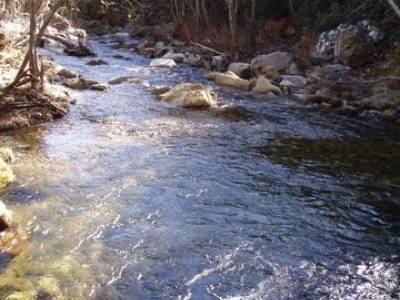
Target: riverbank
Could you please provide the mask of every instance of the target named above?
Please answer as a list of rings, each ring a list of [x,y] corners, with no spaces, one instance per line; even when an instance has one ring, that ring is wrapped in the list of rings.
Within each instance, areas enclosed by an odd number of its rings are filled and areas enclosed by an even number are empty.
[[[161,58],[167,61],[186,64],[204,69],[207,77],[221,84],[247,91],[252,91],[259,82],[263,88],[256,88],[255,94],[266,94],[267,98],[279,94],[296,97],[304,101],[305,105],[318,105],[324,109],[330,108],[341,114],[358,117],[373,121],[380,120],[400,125],[400,101],[398,90],[400,83],[398,64],[400,44],[381,46],[386,33],[366,21],[355,24],[342,25],[335,29],[321,33],[319,40],[305,52],[293,43],[291,48],[286,45],[281,50],[258,55],[238,62],[228,53],[220,52],[205,44],[201,44],[190,41],[186,42],[174,38],[174,29],[171,24],[150,26],[129,26],[128,32],[140,41],[136,47],[137,52],[150,58]],[[342,45],[338,53],[333,53],[337,47],[335,43]],[[277,45],[269,48],[280,49]],[[209,74],[210,70],[219,73]],[[376,37],[370,39],[366,36]],[[288,52],[288,48],[294,49]],[[328,33],[334,36],[329,37]]]

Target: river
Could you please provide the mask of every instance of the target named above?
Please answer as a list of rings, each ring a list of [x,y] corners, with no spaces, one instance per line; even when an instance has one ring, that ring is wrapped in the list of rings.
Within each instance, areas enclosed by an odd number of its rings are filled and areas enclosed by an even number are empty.
[[[216,87],[223,110],[189,110],[159,102],[149,91],[148,85],[171,85],[181,82],[203,82],[202,71],[181,65],[174,69],[150,68],[148,59],[135,54],[128,46],[136,41],[102,37],[93,40],[95,51],[110,65],[86,66],[87,59],[69,57],[56,50],[43,51],[53,55],[56,62],[89,78],[104,82],[119,76],[136,76],[142,83],[114,85],[110,92],[70,91],[77,102],[68,116],[56,122],[0,135],[0,142],[11,146],[19,157],[13,167],[18,181],[0,196],[29,235],[27,247],[22,254],[2,266],[0,278],[0,295],[2,299],[14,291],[42,299],[286,299],[400,299],[400,136],[396,128],[343,116],[309,106],[289,97],[270,100],[229,89]],[[112,56],[123,51],[123,60]]]

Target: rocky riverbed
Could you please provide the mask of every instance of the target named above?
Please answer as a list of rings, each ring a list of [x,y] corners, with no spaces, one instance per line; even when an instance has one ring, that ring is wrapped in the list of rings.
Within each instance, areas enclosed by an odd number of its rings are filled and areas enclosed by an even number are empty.
[[[398,150],[400,139],[396,126],[366,119],[343,116],[321,108],[307,105],[300,99],[275,92],[269,95],[218,84],[206,79],[203,70],[178,63],[174,66],[151,66],[151,59],[135,53],[139,42],[122,33],[92,40],[97,59],[66,56],[59,47],[43,50],[42,55],[51,55],[56,63],[78,77],[61,79],[108,85],[104,91],[89,89],[67,89],[74,103],[68,116],[56,122],[0,134],[0,143],[14,149],[18,155],[11,167],[17,179],[0,194],[2,199],[29,237],[27,245],[18,256],[3,263],[0,278],[0,296],[5,299],[65,298],[70,299],[184,299],[275,298],[341,298],[352,297],[386,299],[399,297],[399,202]],[[196,99],[208,104],[194,110],[191,100]],[[283,87],[272,79],[268,82],[286,93]],[[245,70],[239,77],[248,81]]]

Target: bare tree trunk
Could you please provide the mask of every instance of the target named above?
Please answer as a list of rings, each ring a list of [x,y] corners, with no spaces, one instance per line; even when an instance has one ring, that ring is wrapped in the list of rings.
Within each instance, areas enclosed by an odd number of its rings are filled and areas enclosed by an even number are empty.
[[[26,54],[18,72],[14,80],[7,86],[2,90],[2,96],[4,97],[9,92],[13,89],[18,87],[27,83],[31,83],[31,87],[33,92],[39,92],[42,86],[40,78],[41,78],[38,62],[36,47],[37,41],[40,40],[44,33],[52,18],[56,12],[62,5],[66,0],[59,0],[56,4],[39,30],[38,34],[36,34],[37,24],[37,0],[30,0],[30,25],[29,46],[27,54]],[[29,66],[27,70],[25,69]]]
[[[40,73],[38,64],[38,60],[36,48],[36,37],[37,15],[37,4],[36,0],[30,0],[30,24],[29,47],[28,51],[29,59],[29,67],[31,83],[31,88],[33,92],[38,93],[40,89]]]
[[[206,5],[206,0],[202,0],[201,2],[203,14],[205,24],[207,28],[210,28],[210,21]]]
[[[257,32],[256,23],[256,0],[251,0],[251,27],[250,38],[250,42],[252,49],[255,49],[256,47],[256,30]]]
[[[397,15],[399,18],[400,16],[400,9],[398,5],[396,4],[394,0],[386,0],[388,3],[392,8]]]
[[[201,13],[200,8],[200,4],[199,0],[195,0],[195,4],[196,18],[196,29],[198,33],[200,30],[200,19]]]
[[[232,39],[232,42],[233,50],[236,54],[238,46],[238,0],[226,0],[228,7],[229,17],[229,21]]]

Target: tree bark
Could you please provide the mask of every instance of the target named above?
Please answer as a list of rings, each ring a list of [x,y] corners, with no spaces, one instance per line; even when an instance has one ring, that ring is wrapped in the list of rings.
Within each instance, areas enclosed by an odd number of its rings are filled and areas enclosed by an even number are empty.
[[[387,2],[391,7],[397,15],[399,18],[400,16],[400,9],[398,5],[393,1],[395,0],[386,0]]]
[[[229,20],[230,27],[232,39],[232,44],[233,50],[235,54],[237,53],[238,45],[238,0],[226,0],[228,6]]]
[[[256,47],[256,30],[257,32],[256,23],[256,0],[251,0],[251,27],[250,38],[250,42],[252,49],[255,49]]]

